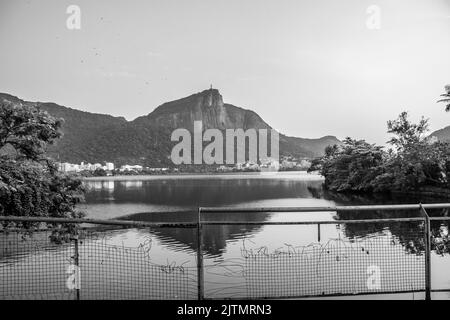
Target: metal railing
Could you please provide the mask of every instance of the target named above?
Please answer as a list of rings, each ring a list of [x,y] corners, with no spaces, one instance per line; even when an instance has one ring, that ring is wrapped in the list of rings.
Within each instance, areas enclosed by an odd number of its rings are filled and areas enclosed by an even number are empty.
[[[450,217],[430,217],[427,210],[450,209],[450,203],[431,204],[315,207],[238,208],[199,208],[196,222],[151,222],[137,221],[1,216],[0,221],[5,225],[0,231],[0,299],[233,299],[298,298],[375,294],[424,293],[426,299],[431,299],[431,292],[450,292],[450,281],[448,287],[432,288],[432,253],[441,256],[449,253],[450,242],[436,233],[440,225],[448,223]],[[208,239],[217,229],[235,226],[259,226],[293,228],[300,234],[314,226],[317,234],[316,239],[297,245],[287,244],[282,248],[271,249],[267,246],[252,246],[249,239],[240,239],[239,255],[221,259],[207,251]],[[210,219],[210,215],[224,213],[245,214],[273,213],[330,212],[358,214],[368,211],[384,212],[389,210],[415,211],[419,216],[405,217],[304,221],[218,221]],[[152,247],[156,241],[151,235],[167,229],[183,231],[191,250],[183,255],[183,261],[155,261]],[[118,241],[124,237],[114,233],[124,229],[135,230],[130,244]],[[67,241],[57,241],[59,236],[66,225],[77,225]],[[29,235],[23,223],[48,223],[46,230],[33,224],[34,232]],[[360,226],[370,227],[380,225],[376,232],[360,233]],[[157,251],[161,258],[165,249]],[[342,228],[348,233],[342,237]]]

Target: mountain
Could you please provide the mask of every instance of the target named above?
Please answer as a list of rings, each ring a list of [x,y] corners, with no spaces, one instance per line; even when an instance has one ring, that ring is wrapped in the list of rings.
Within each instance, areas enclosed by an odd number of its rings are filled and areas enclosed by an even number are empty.
[[[137,118],[133,122],[139,125],[154,126],[158,125],[171,128],[172,130],[178,128],[186,128],[193,131],[193,121],[202,121],[204,129],[216,128],[221,130],[241,128],[245,130],[252,128],[259,129],[270,128],[270,126],[261,119],[255,112],[224,103],[222,96],[217,89],[211,89],[177,100],[163,104],[155,109],[153,112],[146,116]]]
[[[430,136],[434,136],[435,137],[440,141],[446,142],[450,142],[450,126],[447,126],[447,127],[437,130],[431,133]]]
[[[8,94],[0,93],[0,101],[5,100],[31,105],[36,105],[53,116],[65,119],[62,129],[64,136],[54,145],[49,148],[48,153],[60,161],[78,163],[82,161],[93,162],[113,161],[118,165],[127,163],[153,166],[162,165],[171,165],[170,154],[175,142],[170,141],[171,132],[178,128],[185,128],[193,132],[193,121],[202,121],[204,129],[216,128],[221,130],[241,128],[245,130],[252,128],[259,129],[272,129],[256,112],[223,102],[222,96],[217,89],[209,89],[178,100],[165,103],[159,106],[152,112],[145,116],[139,117],[132,121],[128,121],[124,118],[86,112],[70,108],[53,103],[33,102],[28,102]],[[280,133],[280,155],[291,155],[296,157],[311,158],[322,155],[326,146],[332,144],[340,144],[339,140],[333,136],[327,136],[317,139],[309,139],[286,136]]]

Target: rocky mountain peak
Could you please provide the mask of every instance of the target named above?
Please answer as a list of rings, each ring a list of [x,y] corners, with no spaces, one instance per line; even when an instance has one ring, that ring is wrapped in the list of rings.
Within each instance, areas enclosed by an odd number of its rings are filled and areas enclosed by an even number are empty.
[[[223,98],[218,89],[215,89],[211,88],[201,92],[196,95],[198,100],[198,104],[201,105],[205,106],[210,107],[222,108],[224,104],[223,102]]]

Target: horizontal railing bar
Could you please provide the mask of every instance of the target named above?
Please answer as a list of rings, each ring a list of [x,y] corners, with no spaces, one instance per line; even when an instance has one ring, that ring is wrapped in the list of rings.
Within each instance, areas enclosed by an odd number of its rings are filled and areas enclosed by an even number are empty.
[[[115,220],[84,219],[82,218],[73,219],[67,218],[32,217],[0,216],[0,221],[29,222],[63,223],[83,223],[87,224],[110,225],[138,227],[169,227],[192,228],[197,227],[197,223],[165,222],[143,222],[137,221]],[[408,218],[397,218],[375,219],[364,219],[342,220],[329,220],[307,221],[280,221],[276,222],[268,221],[262,221],[258,222],[252,221],[201,221],[201,225],[306,225],[329,224],[360,223],[394,222],[423,221],[424,217],[410,217]]]
[[[446,289],[431,289],[431,292],[438,292],[436,293],[445,292],[450,292],[450,288]]]
[[[258,212],[315,212],[338,211],[361,211],[384,210],[420,210],[420,204],[401,204],[399,205],[373,205],[351,206],[339,206],[317,207],[256,207],[251,208],[247,207],[200,207],[199,210],[203,213],[235,213]],[[435,203],[430,204],[421,204],[425,209],[429,209],[450,208],[450,203]]]
[[[229,213],[233,212],[237,213],[256,212],[300,212],[343,211],[360,211],[379,210],[403,210],[420,209],[420,204],[408,204],[406,205],[383,205],[351,206],[317,207],[276,207],[254,208],[199,208],[202,213]],[[141,221],[119,220],[90,219],[86,218],[63,218],[41,217],[0,216],[0,221],[33,222],[62,223],[81,223],[103,225],[111,225],[135,227],[168,227],[191,228],[197,227],[197,222],[147,222]],[[259,225],[270,224],[278,225],[287,224],[320,224],[353,223],[382,222],[409,221],[422,221],[423,217],[415,217],[411,218],[368,219],[342,220],[320,221],[271,222],[231,221],[202,221],[201,223],[206,225],[259,224]],[[423,208],[431,209],[438,208],[450,208],[450,203],[440,203],[438,204],[422,204]],[[431,217],[430,220],[450,220],[450,217]]]
[[[7,216],[0,216],[0,221],[28,222],[35,222],[58,223],[81,223],[103,225],[114,225],[136,227],[167,227],[188,228],[192,228],[197,227],[197,223],[171,222],[148,222],[138,221],[116,220],[89,219],[81,218],[61,218],[39,217],[29,217]]]
[[[217,298],[205,298],[205,300],[213,300],[211,301],[218,300],[272,300],[281,299],[285,300],[292,299],[325,298],[338,297],[368,296],[377,295],[382,295],[393,294],[391,295],[414,293],[418,293],[425,292],[425,290],[418,289],[416,290],[386,291],[362,292],[351,294],[353,293],[344,293],[326,294],[308,295],[276,296],[247,297],[235,297],[221,298],[223,297]]]
[[[390,222],[397,222],[420,221],[424,221],[424,218],[420,217],[415,217],[411,218],[397,218],[375,219],[369,219],[347,220],[336,220],[314,221],[289,221],[269,222],[241,221],[202,221],[201,224],[204,225],[306,225],[329,224],[334,224],[357,223],[367,223]]]
[[[435,221],[441,220],[444,221],[450,220],[450,217],[431,217],[428,219]]]

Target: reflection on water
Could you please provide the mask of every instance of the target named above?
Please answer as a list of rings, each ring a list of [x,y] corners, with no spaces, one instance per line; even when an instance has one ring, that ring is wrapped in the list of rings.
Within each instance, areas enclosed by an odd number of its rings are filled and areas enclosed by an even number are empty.
[[[203,214],[202,221],[227,221],[242,222],[242,225],[209,225],[203,227],[203,252],[205,256],[205,279],[208,292],[216,297],[236,295],[240,296],[268,294],[265,289],[273,293],[298,280],[285,283],[286,279],[269,279],[273,285],[269,288],[254,287],[255,283],[262,283],[260,277],[269,277],[274,267],[281,270],[293,268],[291,257],[296,259],[295,265],[302,265],[314,275],[318,267],[333,266],[333,272],[352,272],[362,277],[366,276],[366,269],[334,269],[345,263],[352,265],[350,257],[356,257],[360,263],[364,259],[364,267],[375,262],[387,269],[391,275],[396,274],[399,266],[390,264],[394,255],[400,256],[419,277],[422,260],[424,251],[423,228],[420,222],[397,223],[361,223],[321,224],[319,238],[317,225],[269,225],[247,224],[247,222],[344,220],[372,218],[417,217],[420,213],[412,211],[366,211],[360,212],[250,213],[225,213]],[[369,204],[446,202],[445,200],[402,196],[371,196],[336,194],[323,190],[321,177],[294,172],[275,175],[185,176],[165,177],[125,177],[115,180],[110,178],[84,181],[87,188],[86,202],[82,207],[89,218],[134,220],[160,222],[197,222],[197,207],[272,207],[295,206],[301,207]],[[151,263],[165,265],[169,263],[184,264],[187,258],[195,267],[195,255],[198,248],[196,229],[188,228],[159,228],[118,230],[102,227],[97,229],[110,244],[135,249],[152,238]],[[433,244],[434,258],[444,255],[448,263],[448,225],[435,220],[431,225],[433,234],[442,242]],[[434,262],[442,271],[436,273],[433,280],[435,285],[450,287],[450,277],[445,270],[441,260]],[[266,268],[256,275],[248,273],[254,261],[247,258],[250,251]],[[402,280],[403,282],[414,281],[411,287],[418,288],[423,284],[416,278]],[[431,215],[440,216],[449,215],[446,210],[429,211]],[[370,254],[354,244],[365,243],[362,247],[370,248]],[[345,284],[330,280],[336,288]],[[274,261],[272,252],[278,258],[282,252],[283,259]],[[330,255],[324,256],[323,249],[328,246]],[[16,258],[26,256],[23,252],[17,252]],[[330,243],[336,243],[339,247],[330,247]],[[311,292],[315,292],[311,281]],[[328,292],[331,286],[322,290]],[[10,251],[8,257],[15,256]],[[284,261],[281,266],[275,264]],[[248,287],[242,287],[245,281]],[[251,283],[249,276],[254,277]]]
[[[136,177],[116,181],[109,179],[105,180],[85,181],[88,190],[85,207],[88,217],[97,218],[115,218],[131,220],[169,222],[188,222],[197,221],[197,207],[232,206],[246,207],[283,206],[319,206],[406,203],[440,202],[440,199],[402,196],[371,196],[337,194],[323,190],[321,177],[303,173],[291,172],[277,175],[266,176],[250,175],[212,176],[162,177],[147,177],[138,181]],[[243,222],[243,225],[208,226],[204,228],[204,251],[211,256],[218,256],[226,249],[227,243],[251,235],[263,232],[265,228],[260,225],[244,225],[246,221],[256,222],[273,221],[349,219],[400,217],[417,217],[420,213],[412,211],[381,211],[373,212],[366,211],[362,212],[325,212],[290,214],[276,213],[233,213],[207,214],[202,216],[203,220]],[[155,235],[167,241],[176,241],[190,249],[196,250],[196,233],[191,229],[156,229],[152,231]],[[344,235],[349,238],[362,237],[392,228],[392,232],[401,237],[401,230],[396,230],[394,226],[378,223],[374,224],[350,224],[345,226]],[[290,237],[297,238],[297,234],[290,235],[283,231],[284,226],[275,226],[276,230],[291,242]],[[429,214],[445,215],[449,213],[436,211]]]
[[[327,191],[322,188],[322,181],[321,177],[298,173],[286,173],[276,176],[241,175],[221,177],[211,176],[172,178],[145,179],[134,185],[135,181],[114,181],[114,189],[91,189],[87,196],[87,214],[94,217],[108,207],[111,217],[149,221],[169,222],[173,221],[184,222],[196,221],[197,217],[196,209],[200,206],[210,207],[219,206],[227,207],[302,206],[321,206],[444,202],[447,200],[417,196],[397,196],[378,195],[374,196],[339,194]],[[250,241],[255,248],[265,248],[265,250],[276,250],[288,244],[292,246],[305,246],[318,241],[317,226],[279,226],[245,225],[245,222],[325,220],[334,219],[338,220],[403,217],[419,217],[419,213],[415,211],[364,211],[362,212],[323,212],[301,213],[234,213],[206,214],[202,216],[202,220],[243,222],[241,225],[204,226],[203,231],[203,251],[206,256],[206,264],[215,266],[242,258],[243,242]],[[325,239],[368,239],[388,234],[391,240],[399,245],[405,254],[419,256],[423,254],[424,246],[421,223],[414,222],[407,223],[386,223],[321,225],[321,242]],[[191,229],[151,229],[151,234],[168,247],[180,249],[190,252],[197,250],[196,231]],[[444,272],[433,281],[440,286],[450,287],[450,277]],[[447,223],[432,222],[432,231],[436,234],[447,228]],[[447,210],[430,210],[429,215],[442,216],[449,215]],[[87,186],[97,183],[105,183],[106,181],[86,181]],[[241,285],[242,279],[234,278],[237,286]],[[448,252],[447,246],[439,252]],[[222,280],[227,283],[231,280],[227,278]]]
[[[318,177],[298,173],[296,174],[284,174],[277,176],[233,175],[225,178],[212,176],[171,178],[166,179],[119,181],[114,181],[114,187],[110,184],[111,180],[101,181],[85,181],[88,191],[86,198],[87,203],[85,210],[90,218],[118,218],[130,220],[170,222],[191,222],[197,220],[197,207],[202,206],[271,206],[301,205],[306,206],[332,204],[321,199],[315,199],[309,188],[321,188],[322,180]],[[245,222],[264,222],[277,216],[269,213],[232,214],[210,214],[202,216],[202,220],[227,221],[243,222],[243,225],[209,226],[205,228],[203,237],[205,253],[214,256],[220,255],[226,247],[227,241],[238,239],[245,235],[254,234],[262,229],[262,225],[245,225]],[[175,240],[189,248],[196,250],[196,236],[195,231],[187,229],[154,229],[153,233],[162,239],[168,239]],[[319,215],[329,218],[330,214],[324,213]]]
[[[127,181],[84,181],[88,191],[86,199],[90,207],[113,202],[118,205],[130,203],[137,204],[145,204],[149,206],[157,206],[193,208],[200,206],[224,206],[238,204],[243,204],[258,200],[305,198],[313,198],[312,193],[307,189],[310,187],[319,188],[323,181],[318,177],[312,180],[310,175],[308,180],[302,179],[303,175],[296,176],[292,175],[268,176],[245,178],[245,176],[235,176],[225,179],[212,176],[199,178],[161,179],[139,181],[135,180]]]

